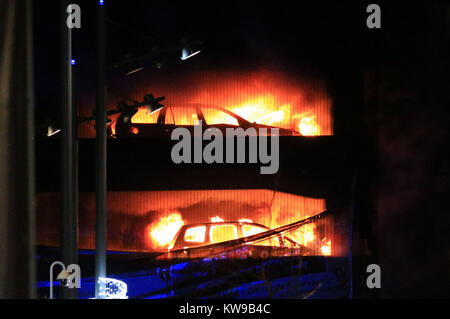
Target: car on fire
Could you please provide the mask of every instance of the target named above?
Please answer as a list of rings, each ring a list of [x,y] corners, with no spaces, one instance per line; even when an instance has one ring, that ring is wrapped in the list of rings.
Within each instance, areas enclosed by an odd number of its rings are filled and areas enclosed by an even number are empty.
[[[119,115],[115,124],[115,134],[111,133],[118,138],[170,137],[173,130],[179,127],[187,128],[193,136],[194,131],[194,127],[200,120],[202,123],[202,129],[207,130],[211,128],[216,128],[220,130],[225,137],[227,128],[236,128],[240,127],[246,130],[253,127],[259,135],[262,128],[267,129],[269,136],[272,128],[279,129],[279,136],[297,136],[301,135],[297,131],[288,129],[271,126],[248,121],[240,116],[222,107],[214,105],[194,103],[190,104],[165,106],[149,114],[146,108],[129,108],[127,112],[123,112]]]
[[[219,222],[213,222],[183,225],[178,232],[169,246],[168,258],[195,258],[208,257],[231,258],[261,258],[278,257],[296,255],[312,255],[314,252],[310,249],[296,242],[285,235],[277,234],[264,236],[265,233],[270,232],[271,228],[251,221],[221,221]],[[239,244],[239,239],[246,239],[261,233],[263,237],[244,243],[246,244]]]
[[[284,288],[292,286],[284,282],[299,280],[305,275],[317,273],[322,273],[327,269],[323,259],[318,257],[320,253],[304,246],[287,237],[286,233],[324,216],[327,211],[315,216],[273,229],[249,220],[212,222],[182,225],[169,247],[169,252],[165,253],[156,259],[166,263],[157,269],[157,275],[167,286],[156,293],[173,297],[186,295],[202,298],[235,297],[239,295],[267,296],[267,285],[272,286],[281,284]],[[279,296],[286,297],[296,294],[301,294],[307,287],[301,284],[295,284],[296,289],[278,290]]]

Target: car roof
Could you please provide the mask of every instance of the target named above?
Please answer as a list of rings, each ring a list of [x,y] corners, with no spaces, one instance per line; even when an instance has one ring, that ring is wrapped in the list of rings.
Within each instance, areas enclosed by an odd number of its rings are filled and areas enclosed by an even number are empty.
[[[178,103],[176,104],[164,105],[164,107],[184,108],[210,108],[222,110],[226,110],[229,111],[225,108],[217,105],[212,104],[200,103]]]
[[[252,222],[248,222],[232,221],[222,221],[220,222],[212,222],[196,223],[183,225],[183,228],[201,226],[219,225],[236,224],[243,224],[256,226],[268,229],[270,229],[270,228],[264,225]]]
[[[164,105],[164,108],[190,108],[211,109],[215,109],[221,111],[230,115],[244,122],[246,122],[250,123],[249,121],[235,113],[223,107],[216,105],[212,104],[196,103],[180,103],[178,104]]]

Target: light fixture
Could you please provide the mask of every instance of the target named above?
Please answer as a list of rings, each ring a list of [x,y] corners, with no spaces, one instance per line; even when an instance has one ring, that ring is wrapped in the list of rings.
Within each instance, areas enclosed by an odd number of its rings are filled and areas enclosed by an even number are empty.
[[[147,114],[151,114],[156,112],[165,106],[159,103],[160,102],[166,99],[164,98],[166,97],[153,98],[155,97],[151,94],[149,94],[144,96],[144,100],[143,102],[146,106],[147,104]]]
[[[58,275],[56,279],[61,282],[61,281],[65,281],[69,278],[70,274],[67,270],[63,269]]]
[[[186,60],[196,55],[201,52],[200,50],[196,51],[191,51],[191,50],[187,48],[183,48],[182,51],[181,60]]]
[[[76,64],[76,60],[75,59],[71,59],[71,65],[75,65]]]
[[[121,64],[120,66],[117,64],[114,65],[114,68],[122,68],[123,71],[126,76],[128,76],[138,72],[145,68],[144,67],[140,62],[138,59],[128,59],[132,56],[130,54],[126,54],[125,58],[130,60],[125,61],[127,62]]]
[[[137,66],[133,68],[131,68],[133,69],[125,74],[125,75],[129,76],[130,75],[138,72],[142,70],[143,69],[145,68],[143,67]]]
[[[47,136],[50,137],[57,134],[62,130],[60,129],[58,129],[50,125],[51,126],[48,126],[47,132]]]

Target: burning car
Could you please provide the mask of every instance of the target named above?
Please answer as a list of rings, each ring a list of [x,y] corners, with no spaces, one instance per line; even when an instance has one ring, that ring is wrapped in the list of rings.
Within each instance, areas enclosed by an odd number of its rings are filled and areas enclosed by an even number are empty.
[[[288,229],[297,223],[274,229],[248,220],[232,221],[224,221],[220,219],[206,223],[190,224],[182,226],[168,247],[169,251],[163,258],[175,259],[182,258],[202,258],[209,257],[233,259],[236,258],[260,258],[265,259],[271,257],[296,256],[321,255],[321,253],[298,243],[284,234],[284,228]]]
[[[225,136],[226,134],[226,129],[240,127],[244,129],[253,128],[257,131],[262,128],[266,128],[269,133],[271,128],[279,128],[279,136],[297,136],[302,135],[296,131],[263,124],[253,123],[230,111],[222,107],[213,105],[203,104],[186,104],[182,105],[177,105],[165,106],[153,112],[148,113],[147,108],[134,108],[120,114],[112,131],[117,138],[170,137],[173,130],[179,127],[187,128],[193,134],[195,125],[200,121],[202,121],[203,130],[214,128],[220,129]]]
[[[324,271],[322,262],[316,263],[307,258],[322,254],[298,243],[286,236],[286,233],[303,226],[315,222],[328,213],[324,212],[315,216],[273,229],[249,220],[225,221],[217,217],[206,223],[188,224],[182,226],[169,246],[169,252],[159,257],[160,261],[170,259],[170,263],[157,269],[158,276],[167,283],[166,294],[168,290],[172,296],[179,295],[185,295],[189,292],[191,296],[216,296],[217,292],[233,289],[238,286],[256,282],[275,282],[284,278],[288,278],[294,274],[304,274]]]

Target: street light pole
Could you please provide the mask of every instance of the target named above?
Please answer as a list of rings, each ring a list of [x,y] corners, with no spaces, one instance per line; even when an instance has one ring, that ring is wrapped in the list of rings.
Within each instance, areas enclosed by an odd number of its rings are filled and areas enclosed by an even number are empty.
[[[66,11],[69,4],[69,0],[63,0],[60,7],[61,13],[61,114],[62,120],[61,153],[61,181],[62,185],[61,190],[62,195],[61,210],[61,237],[62,259],[65,264],[77,264],[78,256],[78,224],[76,207],[75,203],[76,197],[76,172],[75,168],[76,156],[76,152],[74,152],[74,137],[76,140],[75,132],[73,128],[74,123],[73,118],[72,73],[72,30],[66,25],[67,13]],[[77,299],[77,291],[73,289],[63,288],[62,292],[65,299]]]
[[[106,6],[102,0],[98,5],[97,34],[97,86],[96,109],[96,198],[96,234],[95,277],[95,297],[99,298],[100,285],[99,278],[106,277],[106,245],[107,235],[106,231],[107,211],[107,137],[106,125],[107,123],[106,110],[106,64],[105,60],[106,48]]]

